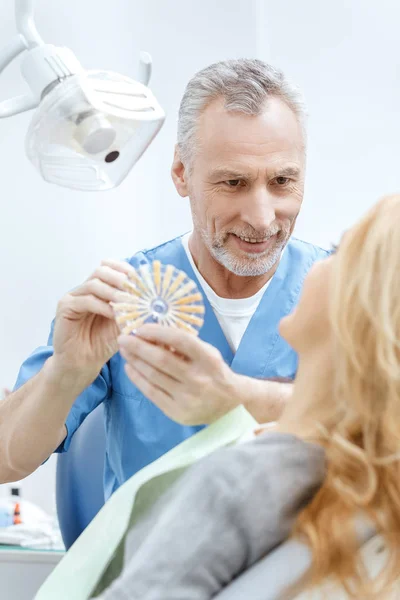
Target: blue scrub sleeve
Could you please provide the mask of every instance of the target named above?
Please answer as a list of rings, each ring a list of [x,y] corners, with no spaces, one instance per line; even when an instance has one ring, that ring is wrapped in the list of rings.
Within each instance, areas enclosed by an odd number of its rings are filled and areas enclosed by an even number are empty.
[[[75,401],[66,420],[67,436],[63,442],[55,451],[61,453],[67,451],[71,443],[72,438],[75,432],[89,414],[102,402],[108,398],[111,388],[111,378],[108,364],[106,364],[94,382],[79,395]],[[54,322],[53,321],[47,347],[46,345],[38,348],[25,360],[20,369],[14,389],[18,389],[39,372],[48,358],[52,356],[53,352],[52,341]]]

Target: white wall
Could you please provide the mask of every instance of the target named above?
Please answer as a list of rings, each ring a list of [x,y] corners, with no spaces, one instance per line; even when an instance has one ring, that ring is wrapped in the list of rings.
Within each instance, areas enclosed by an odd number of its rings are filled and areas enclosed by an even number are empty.
[[[167,120],[158,137],[127,179],[117,190],[93,195],[68,191],[43,183],[24,155],[24,137],[30,118],[29,113],[0,122],[1,226],[0,244],[1,308],[0,387],[13,386],[20,363],[37,346],[46,342],[48,330],[57,301],[64,292],[86,278],[102,258],[131,256],[136,250],[162,242],[190,228],[189,206],[175,192],[169,174],[175,140],[177,109],[186,83],[196,71],[214,61],[231,57],[254,56],[256,51],[255,3],[227,0],[197,2],[190,0],[147,0],[143,2],[131,0],[77,0],[61,1],[37,0],[37,27],[46,41],[71,47],[86,68],[105,68],[135,77],[140,49],[148,50],[153,56],[154,71],[151,86],[157,98],[167,112]],[[23,495],[49,509],[53,506],[54,458],[22,483]],[[21,93],[25,90],[17,65],[11,65],[0,78],[0,99]],[[6,43],[14,29],[13,1],[0,0],[0,45]],[[8,493],[8,486],[0,487],[0,494]]]
[[[218,59],[257,55],[279,66],[304,89],[310,112],[310,137],[306,197],[296,234],[324,246],[334,240],[382,193],[399,190],[400,124],[400,75],[397,26],[400,20],[400,5],[392,0],[337,0],[333,3],[310,0],[251,0],[147,0],[143,3],[132,0],[77,0],[61,1],[37,0],[37,26],[47,41],[72,48],[86,67],[111,69],[135,76],[139,49],[151,51],[154,60],[153,91],[169,115],[163,130],[125,182],[115,191],[92,195],[72,192],[43,183],[23,155],[23,141],[30,115],[23,115],[0,122],[1,196],[0,268],[2,273],[0,327],[0,387],[13,385],[20,363],[33,348],[44,343],[57,300],[64,292],[84,279],[103,257],[127,257],[141,247],[154,245],[191,227],[188,206],[174,191],[169,174],[174,142],[177,108],[186,83],[195,71]],[[24,496],[50,509],[53,504],[54,459],[22,483]],[[0,76],[0,99],[25,90],[16,64]],[[12,1],[0,0],[0,44],[6,42],[14,28]],[[0,494],[8,491],[0,486]]]
[[[336,0],[332,2],[317,0],[281,0],[277,2],[261,0],[258,23],[259,57],[283,69],[304,91],[309,109],[309,146],[305,201],[297,228],[297,236],[324,245],[337,241],[341,232],[357,220],[363,212],[383,194],[400,190],[400,116],[400,61],[399,40],[400,4],[393,0]]]

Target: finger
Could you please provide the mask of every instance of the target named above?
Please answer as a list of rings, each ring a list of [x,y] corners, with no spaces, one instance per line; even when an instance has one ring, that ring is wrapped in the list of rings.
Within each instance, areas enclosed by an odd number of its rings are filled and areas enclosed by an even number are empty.
[[[59,304],[59,313],[65,313],[67,317],[69,311],[78,315],[89,313],[103,316],[109,319],[114,319],[114,313],[109,303],[102,300],[93,295],[90,294],[85,296],[72,296],[66,301]]]
[[[82,285],[71,292],[71,296],[81,296],[92,295],[106,302],[116,302],[121,291],[118,289],[99,279],[95,278],[87,281]]]
[[[168,394],[169,396],[174,397],[176,393],[178,382],[176,379],[160,371],[139,358],[136,358],[132,366],[137,370],[139,374],[156,386]]]
[[[128,274],[112,268],[111,267],[102,265],[97,268],[88,279],[87,281],[94,279],[98,279],[109,285],[118,289],[122,290],[124,289],[124,285],[128,278]]]
[[[155,343],[173,347],[179,353],[184,355],[193,361],[204,357],[204,352],[207,348],[209,344],[206,344],[198,338],[189,333],[174,327],[166,327],[155,324],[146,324],[139,328],[136,333],[137,336],[148,341]]]
[[[113,270],[118,271],[127,275],[131,272],[133,272],[134,268],[129,262],[112,259],[106,259],[101,261],[101,266],[107,267],[112,269]]]
[[[171,398],[167,393],[151,383],[130,364],[125,364],[125,371],[130,379],[143,395],[155,404],[159,408],[168,415],[173,413],[174,404]]]
[[[178,355],[168,349],[134,336],[120,336],[118,339],[121,351],[128,360],[134,362],[138,359],[140,359],[159,371],[173,378],[177,381],[182,381],[187,371],[188,366],[187,362]]]

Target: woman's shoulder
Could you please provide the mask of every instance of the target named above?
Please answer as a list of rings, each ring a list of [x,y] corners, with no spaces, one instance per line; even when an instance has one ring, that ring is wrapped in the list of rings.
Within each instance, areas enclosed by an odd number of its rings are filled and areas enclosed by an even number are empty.
[[[270,486],[273,481],[275,486],[278,481],[282,482],[283,487],[288,488],[298,485],[301,480],[310,485],[320,485],[325,475],[325,453],[322,447],[316,444],[305,441],[292,434],[269,430],[247,441],[217,451],[198,463],[193,471],[193,476],[197,481],[201,478],[207,479],[207,485],[214,483],[216,487],[241,487],[245,481],[245,487],[251,488],[252,483],[260,485]]]

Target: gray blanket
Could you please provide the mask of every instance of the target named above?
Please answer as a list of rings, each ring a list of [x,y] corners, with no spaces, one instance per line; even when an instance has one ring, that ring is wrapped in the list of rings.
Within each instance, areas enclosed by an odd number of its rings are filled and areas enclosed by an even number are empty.
[[[267,432],[252,441],[216,452],[191,468],[156,504],[143,521],[133,527],[127,538],[123,572],[102,596],[102,600],[210,600],[236,577],[274,549],[289,536],[298,513],[311,499],[323,481],[325,468],[324,451],[320,446],[307,443],[289,434]]]

